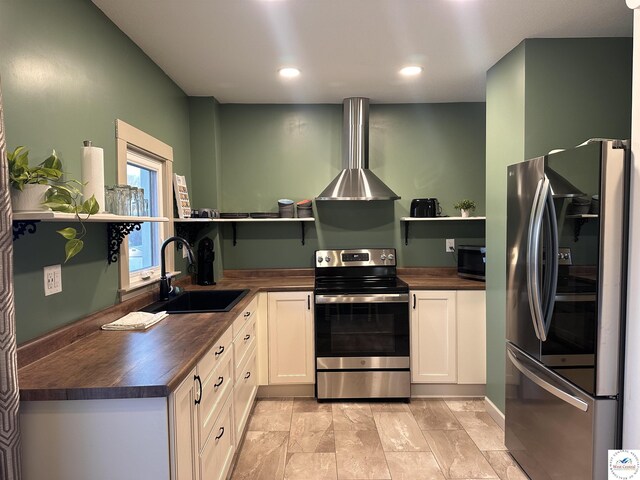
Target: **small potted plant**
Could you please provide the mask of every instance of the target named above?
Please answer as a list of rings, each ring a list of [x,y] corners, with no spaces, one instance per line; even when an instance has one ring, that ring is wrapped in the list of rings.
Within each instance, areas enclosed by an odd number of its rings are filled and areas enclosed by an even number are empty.
[[[23,146],[19,146],[14,151],[7,154],[12,202],[13,211],[30,211],[47,209],[43,205],[45,201],[45,195],[50,186],[61,179],[63,174],[61,163],[54,150],[50,156],[40,164],[33,167],[29,166],[28,150]]]
[[[471,212],[476,209],[476,204],[473,200],[463,199],[456,203],[454,206],[455,209],[460,210],[462,218],[466,218],[470,216]]]
[[[56,231],[67,240],[65,247],[65,263],[82,250],[84,243],[82,239],[86,234],[86,227],[82,221],[99,212],[99,205],[94,196],[86,200],[82,201],[82,192],[77,188],[83,185],[75,179],[63,180],[62,164],[54,149],[51,155],[40,164],[34,167],[29,167],[28,151],[24,146],[20,146],[7,155],[9,167],[10,183],[12,190],[12,207],[14,211],[30,211],[48,209],[55,211],[75,214],[81,228],[80,233],[74,227],[69,227]]]

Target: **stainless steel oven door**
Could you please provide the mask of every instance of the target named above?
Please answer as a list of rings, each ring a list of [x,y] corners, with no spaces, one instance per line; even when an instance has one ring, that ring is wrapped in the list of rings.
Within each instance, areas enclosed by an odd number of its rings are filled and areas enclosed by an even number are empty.
[[[409,357],[409,297],[407,293],[397,294],[340,295],[315,295],[315,337],[316,357]]]

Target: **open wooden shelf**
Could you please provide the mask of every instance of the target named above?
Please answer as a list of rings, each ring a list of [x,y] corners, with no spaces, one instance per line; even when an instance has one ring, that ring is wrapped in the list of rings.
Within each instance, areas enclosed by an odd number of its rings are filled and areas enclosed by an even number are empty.
[[[487,218],[483,216],[476,216],[474,217],[401,217],[401,222],[405,222],[405,245],[408,245],[409,231],[409,226],[410,222],[418,222],[445,221],[483,221]]]

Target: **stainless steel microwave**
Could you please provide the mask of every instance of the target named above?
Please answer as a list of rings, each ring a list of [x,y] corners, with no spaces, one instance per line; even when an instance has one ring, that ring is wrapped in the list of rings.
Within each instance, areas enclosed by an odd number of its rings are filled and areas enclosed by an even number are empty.
[[[458,247],[458,276],[471,279],[485,281],[486,251],[486,247],[482,246],[471,246],[463,245]]]

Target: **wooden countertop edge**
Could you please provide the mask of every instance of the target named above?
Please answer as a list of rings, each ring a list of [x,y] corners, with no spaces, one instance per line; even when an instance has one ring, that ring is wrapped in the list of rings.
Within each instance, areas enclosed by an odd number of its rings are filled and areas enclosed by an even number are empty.
[[[290,278],[281,273],[272,276],[266,275],[251,276],[243,273],[226,277],[214,288],[237,288],[239,283],[246,283],[250,291],[230,312],[213,314],[227,317],[217,330],[217,334],[192,354],[190,360],[179,365],[164,385],[132,385],[67,388],[20,388],[20,397],[21,401],[37,401],[99,399],[166,397],[176,389],[197,363],[233,322],[238,314],[261,292],[290,291],[313,291],[313,276],[304,275],[309,269],[300,269]],[[18,365],[20,370],[36,362],[45,361],[46,357],[98,333],[101,325],[114,320],[126,313],[140,309],[154,300],[154,293],[148,293],[93,314],[85,318],[25,343],[18,348]],[[410,289],[453,290],[485,290],[484,282],[463,279],[451,274],[451,269],[421,269],[408,273],[407,269],[403,269],[399,277],[409,284]],[[248,286],[250,283],[263,282],[274,276],[287,284],[278,285],[273,283]],[[187,289],[195,289],[212,288],[188,284]]]

